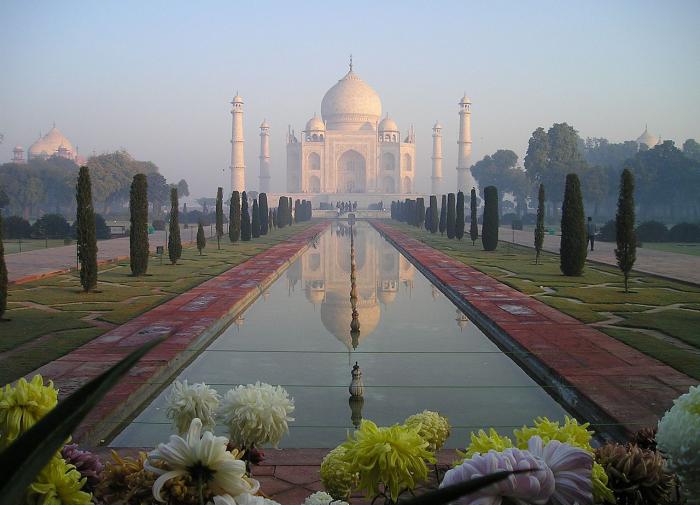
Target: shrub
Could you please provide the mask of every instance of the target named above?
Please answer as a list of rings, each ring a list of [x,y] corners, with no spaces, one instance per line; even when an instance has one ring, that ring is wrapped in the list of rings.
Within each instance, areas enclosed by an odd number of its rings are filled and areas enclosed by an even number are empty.
[[[224,222],[223,207],[223,188],[218,186],[217,191],[215,211],[215,227],[217,239],[223,236],[223,226]]]
[[[153,229],[157,231],[164,231],[165,229],[166,224],[164,220],[160,219],[157,219],[152,222]]]
[[[0,211],[0,321],[2,320],[7,306],[8,280],[8,272],[6,266],[4,255],[3,232],[4,225],[2,215]]]
[[[482,236],[482,243],[484,250],[491,251],[497,249],[498,239],[499,218],[498,213],[498,194],[496,186],[489,186],[484,189],[484,199],[485,199],[483,215]]]
[[[254,198],[252,208],[251,233],[252,238],[258,238],[260,235],[260,218],[259,207],[257,199]]]
[[[64,216],[59,214],[45,214],[31,226],[31,235],[35,238],[63,239],[70,236],[70,226]]]
[[[149,245],[148,236],[148,212],[147,189],[147,177],[143,174],[136,174],[133,179],[130,191],[130,267],[133,275],[138,276],[146,274],[148,264]]]
[[[456,210],[455,233],[456,238],[460,240],[463,238],[464,234],[465,225],[464,204],[464,194],[461,190],[457,193]]]
[[[177,188],[176,186],[171,189],[171,210],[169,223],[168,252],[171,264],[176,264],[182,253],[182,247],[179,224],[179,206]]]
[[[660,222],[651,220],[653,221],[647,221],[642,223],[637,227],[635,232],[638,240],[642,242],[666,242],[669,238],[668,230],[664,224]]]
[[[473,246],[478,238],[478,226],[477,203],[477,199],[475,187],[471,189],[470,196],[470,239],[472,240]]]
[[[266,193],[260,193],[258,199],[259,210],[260,224],[260,235],[265,235],[268,233],[269,225],[269,218],[268,214],[269,212]]]
[[[447,200],[447,213],[446,230],[448,238],[451,239],[455,238],[456,229],[456,210],[455,193],[449,193]]]
[[[77,204],[76,233],[78,259],[80,263],[80,282],[85,292],[91,292],[97,285],[97,249],[95,227],[95,215],[94,211],[89,170],[87,166],[81,166],[79,172],[76,193]]]
[[[440,215],[439,222],[439,230],[441,234],[444,234],[446,228],[447,214],[447,195],[442,195]]]
[[[229,211],[229,238],[232,243],[236,242],[240,239],[241,223],[241,204],[240,193],[237,191],[233,191],[231,197]]]
[[[689,243],[700,242],[700,225],[692,223],[679,223],[671,228],[668,235],[670,241],[675,242]]]
[[[625,292],[628,292],[628,284],[629,274],[636,260],[636,242],[634,230],[635,215],[634,206],[634,178],[629,168],[622,171],[619,193],[618,206],[615,223],[616,229],[616,246],[615,253],[618,265],[624,276]]]
[[[598,236],[596,238],[603,242],[612,242],[616,241],[616,225],[614,220],[609,220],[600,228]]]
[[[250,214],[248,208],[248,199],[247,194],[244,190],[242,193],[241,220],[241,241],[250,241],[251,239],[252,231],[250,218]]]
[[[517,214],[513,213],[504,213],[500,218],[500,224],[501,226],[505,226],[507,227],[511,225],[513,221],[514,220],[518,219],[518,218]]]
[[[420,228],[423,226],[425,219],[425,207],[423,198],[418,198],[416,201],[416,207],[415,226]]]
[[[26,220],[19,216],[10,216],[5,218],[3,224],[3,234],[6,239],[26,239],[31,237],[31,224]]]
[[[95,228],[96,238],[99,240],[105,240],[111,238],[111,231],[104,218],[99,214],[95,214]]]
[[[198,228],[196,238],[196,243],[200,256],[202,255],[202,251],[206,246],[206,237],[204,231],[202,222],[198,222]]]
[[[569,173],[566,178],[565,192],[562,207],[560,254],[560,269],[565,276],[578,276],[582,274],[587,254],[587,242],[585,218],[579,178],[575,173]]]
[[[534,234],[534,243],[536,251],[536,263],[539,263],[539,258],[543,249],[544,233],[545,195],[545,191],[544,184],[540,184],[538,191],[538,205],[536,217],[536,226]]]
[[[437,196],[433,194],[430,198],[430,226],[429,228],[431,233],[435,233],[438,231],[439,219],[439,213],[437,205]]]

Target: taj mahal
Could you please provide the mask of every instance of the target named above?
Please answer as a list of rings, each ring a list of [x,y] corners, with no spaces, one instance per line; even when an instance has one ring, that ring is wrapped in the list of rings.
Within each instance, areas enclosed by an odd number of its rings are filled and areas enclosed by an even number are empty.
[[[402,133],[398,125],[388,114],[382,115],[382,104],[379,94],[354,71],[351,58],[348,72],[326,92],[321,101],[321,117],[316,114],[307,121],[304,129],[299,132],[289,126],[286,137],[286,191],[311,200],[315,203],[334,200],[378,200],[385,196],[416,195],[415,181],[419,168],[416,162],[416,138],[413,125]],[[238,94],[232,99],[231,189],[239,191],[250,188],[250,181],[246,182],[243,129],[244,101]],[[471,134],[471,101],[465,95],[458,103],[460,120],[457,173],[459,189],[469,191],[475,184],[470,172],[472,147]],[[270,192],[270,125],[265,120],[260,126],[260,159],[258,186],[260,192]],[[433,127],[431,193],[440,194],[442,190],[442,126],[436,122]]]

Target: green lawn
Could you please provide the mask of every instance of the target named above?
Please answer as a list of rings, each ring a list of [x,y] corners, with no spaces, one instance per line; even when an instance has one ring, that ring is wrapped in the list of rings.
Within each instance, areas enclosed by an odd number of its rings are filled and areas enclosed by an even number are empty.
[[[52,248],[66,245],[63,239],[51,239],[46,241],[42,239],[24,239],[20,240],[14,239],[5,239],[3,242],[5,254],[11,254],[39,249]]]
[[[112,325],[119,325],[233,267],[310,226],[308,222],[284,228],[253,241],[230,244],[226,236],[221,242],[221,250],[217,250],[216,241],[209,240],[202,256],[195,247],[183,247],[183,256],[177,265],[161,264],[157,257],[151,256],[147,277],[131,278],[128,261],[102,267],[98,277],[98,292],[86,294],[81,291],[77,272],[55,276],[26,284],[9,287],[8,309],[5,315],[11,321],[0,323],[0,384],[5,384],[67,353],[109,330]]]
[[[700,243],[650,243],[648,242],[643,244],[643,248],[689,255],[700,256]]]
[[[392,221],[392,225],[411,236],[428,244],[502,282],[588,324],[594,324],[619,316],[622,320],[610,326],[599,327],[602,331],[654,357],[695,378],[700,378],[700,288],[634,272],[630,281],[631,293],[625,293],[622,274],[616,268],[588,262],[581,277],[564,277],[559,270],[559,255],[542,252],[540,265],[534,263],[534,249],[501,241],[497,251],[484,252],[479,239],[474,246],[466,237],[461,241],[448,239],[444,236]],[[694,353],[659,338],[646,334],[642,330],[655,330],[696,347],[699,353]],[[683,304],[682,310],[670,305]]]

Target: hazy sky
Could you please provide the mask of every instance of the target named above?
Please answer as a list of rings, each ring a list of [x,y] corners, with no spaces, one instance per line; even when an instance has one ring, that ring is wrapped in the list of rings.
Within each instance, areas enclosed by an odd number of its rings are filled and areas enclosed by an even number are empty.
[[[700,139],[700,1],[465,2],[356,1],[328,2],[277,1],[251,2],[36,1],[2,0],[0,5],[0,131],[6,138],[0,149],[0,161],[9,161],[13,145],[28,146],[53,123],[85,154],[125,148],[137,159],[154,161],[168,179],[186,178],[194,194],[214,196],[217,185],[229,186],[231,99],[237,89],[245,100],[247,185],[257,190],[259,125],[265,117],[271,125],[272,190],[285,190],[285,134],[288,123],[300,131],[319,106],[324,93],[347,72],[348,54],[353,53],[356,72],[379,93],[382,103],[404,132],[414,123],[417,137],[417,190],[429,189],[432,124],[438,119],[443,125],[445,182],[456,183],[457,102],[465,91],[472,99],[474,161],[500,148],[511,148],[523,157],[531,130],[565,120],[585,136],[604,136],[615,142],[638,137],[647,122],[651,133],[680,142],[689,137]]]

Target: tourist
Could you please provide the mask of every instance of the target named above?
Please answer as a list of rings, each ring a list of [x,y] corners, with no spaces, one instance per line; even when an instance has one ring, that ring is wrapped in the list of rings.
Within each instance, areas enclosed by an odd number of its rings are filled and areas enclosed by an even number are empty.
[[[589,215],[587,225],[587,243],[590,243],[590,251],[594,251],[594,245],[596,229],[595,223],[593,223],[592,219]]]

